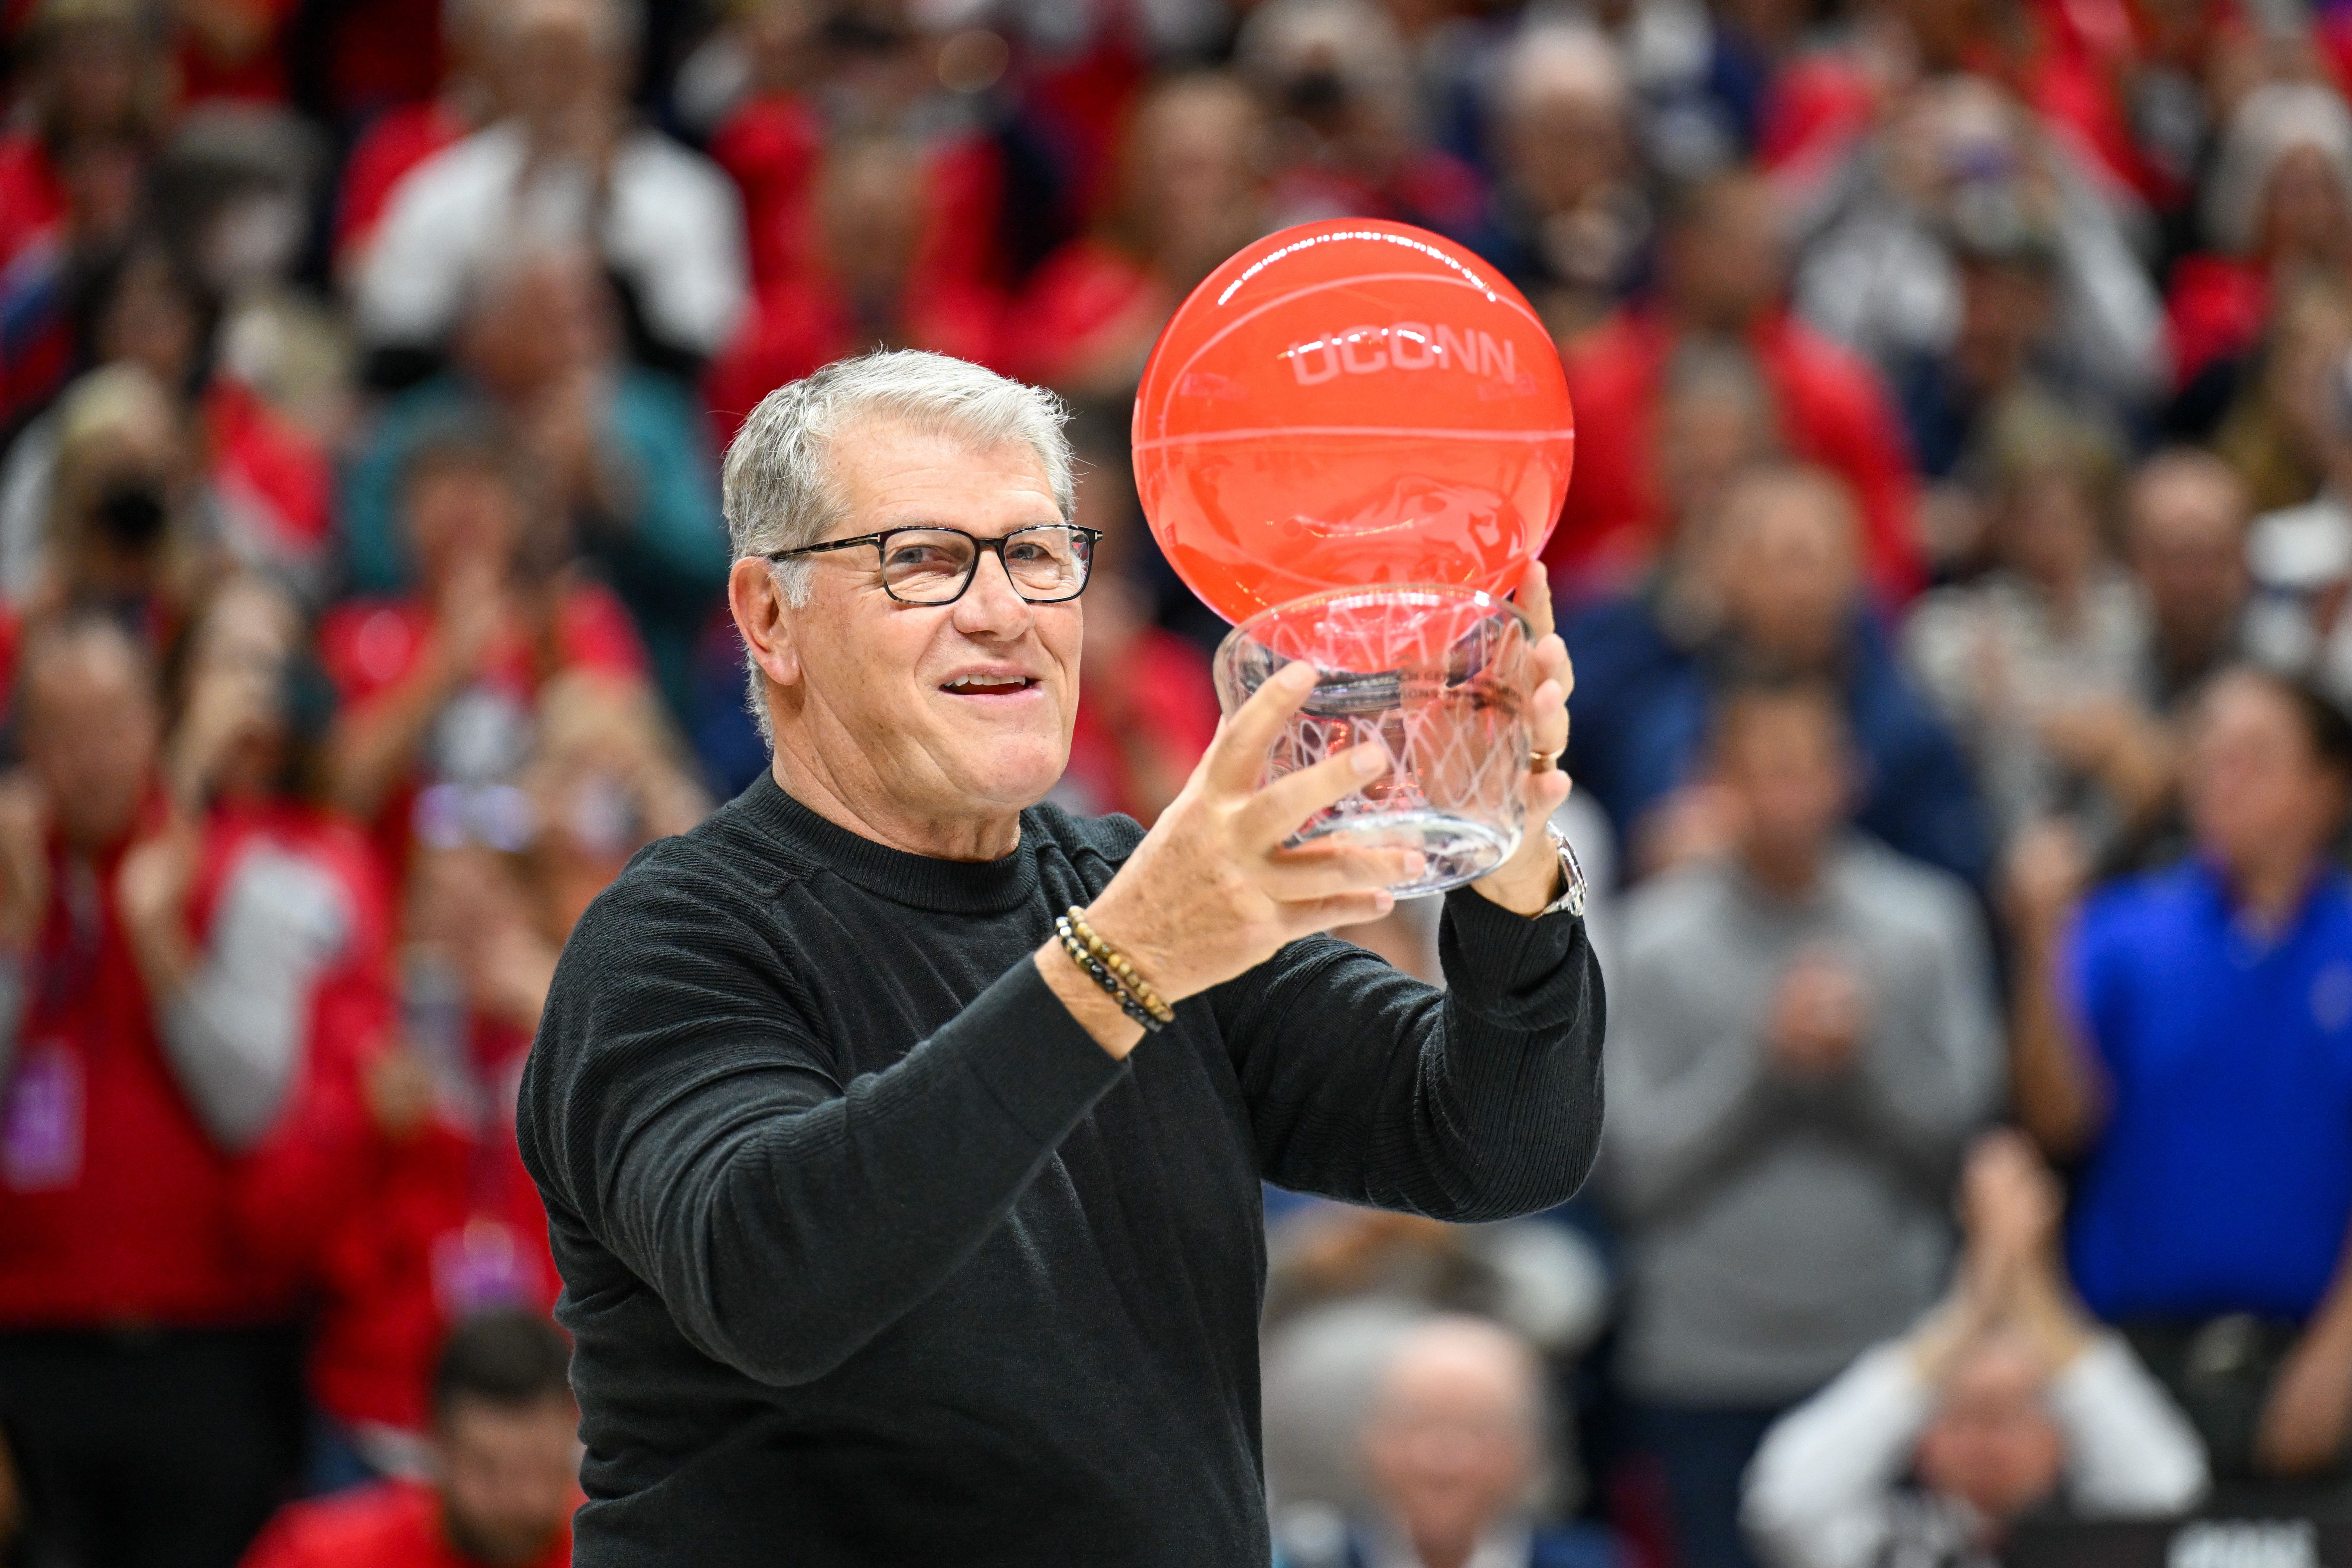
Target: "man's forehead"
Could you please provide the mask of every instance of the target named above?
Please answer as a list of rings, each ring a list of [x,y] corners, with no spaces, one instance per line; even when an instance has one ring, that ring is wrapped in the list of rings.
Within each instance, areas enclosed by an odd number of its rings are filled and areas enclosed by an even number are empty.
[[[1054,491],[1042,458],[1024,441],[981,444],[954,433],[878,417],[853,425],[835,438],[830,454],[834,473],[854,507],[862,510],[918,500],[935,500],[943,497],[1018,500],[1034,494],[1053,508]]]

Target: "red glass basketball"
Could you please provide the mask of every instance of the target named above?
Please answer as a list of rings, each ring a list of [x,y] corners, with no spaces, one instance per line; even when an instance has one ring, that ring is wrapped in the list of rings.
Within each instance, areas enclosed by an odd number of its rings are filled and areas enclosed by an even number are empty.
[[[1233,256],[1185,300],[1157,343],[1140,383],[1132,427],[1135,474],[1150,528],[1181,577],[1229,621],[1319,591],[1386,584],[1443,584],[1504,593],[1549,537],[1565,495],[1573,455],[1573,416],[1554,342],[1523,297],[1482,258],[1438,235],[1398,223],[1343,219],[1291,227]]]

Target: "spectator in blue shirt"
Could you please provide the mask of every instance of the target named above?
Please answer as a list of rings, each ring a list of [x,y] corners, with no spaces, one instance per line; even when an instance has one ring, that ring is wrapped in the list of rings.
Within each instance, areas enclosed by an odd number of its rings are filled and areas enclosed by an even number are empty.
[[[2352,795],[2352,721],[2310,689],[2268,672],[2239,668],[2214,679],[2191,718],[2182,794],[2196,853],[2179,867],[2111,886],[2074,910],[2080,858],[2064,839],[2044,832],[2020,843],[2009,883],[2018,943],[2014,1068],[2021,1118],[2055,1156],[2082,1161],[2069,1237],[2072,1270],[2090,1308],[2131,1330],[2205,1431],[2219,1468],[2284,1477],[2337,1469],[2352,1415],[2352,1271],[2345,1254],[2352,1207],[2352,881],[2329,859]]]
[[[1826,678],[1843,695],[1861,768],[1854,823],[1903,855],[1982,884],[1991,856],[1988,825],[1964,756],[1899,667],[1867,605],[1858,557],[1855,508],[1841,482],[1818,469],[1774,464],[1750,468],[1726,491],[1711,538],[1680,543],[1682,555],[1654,591],[1594,605],[1563,627],[1580,678],[1571,702],[1577,779],[1609,813],[1636,871],[1648,871],[1725,849],[1732,837],[1718,792],[1702,782],[1705,742],[1712,697],[1723,685],[1756,676]]]

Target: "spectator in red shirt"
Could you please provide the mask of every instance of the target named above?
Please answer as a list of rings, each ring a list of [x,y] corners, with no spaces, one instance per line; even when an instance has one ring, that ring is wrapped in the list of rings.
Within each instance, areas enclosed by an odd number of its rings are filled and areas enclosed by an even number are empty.
[[[819,16],[801,0],[751,0],[734,10],[727,37],[740,49],[746,79],[739,100],[718,109],[708,143],[709,155],[735,183],[742,200],[748,264],[752,286],[761,290],[805,266],[817,170],[824,151],[825,125],[814,96],[824,80],[827,52],[819,43]]]
[[[68,216],[68,198],[61,167],[84,145],[126,139],[142,143],[152,142],[169,108],[168,73],[131,5],[71,5],[47,0],[34,8],[15,45],[21,63],[16,100],[19,113],[0,135],[0,269],[9,266],[26,245]]]
[[[1484,182],[1467,163],[1429,145],[1403,38],[1388,12],[1367,0],[1273,0],[1252,10],[1236,43],[1236,66],[1259,90],[1278,120],[1275,142],[1287,152],[1271,194],[1274,222],[1284,225],[1355,216],[1402,221],[1465,238],[1483,216]]]
[[[47,401],[78,365],[72,315],[83,272],[131,228],[142,179],[171,107],[169,67],[142,8],[121,0],[79,4],[47,0],[32,13],[22,40],[29,68],[21,88],[20,114],[0,138],[0,430]]]
[[[386,1476],[426,1479],[432,1469],[425,1384],[436,1348],[452,1327],[474,1312],[516,1306],[544,1313],[560,1286],[547,1250],[545,1213],[516,1152],[511,1104],[557,950],[536,927],[521,888],[496,850],[464,845],[421,848],[413,862],[404,926],[402,1024],[397,1042],[360,1067],[357,1118],[339,1084],[306,1103],[303,1158],[320,1184],[308,1210],[318,1226],[314,1272],[320,1300],[310,1361],[310,1390],[320,1413],[307,1480],[320,1494]]]
[[[829,20],[802,0],[749,0],[735,7],[724,41],[746,71],[740,101],[716,100],[709,155],[734,180],[742,198],[751,282],[762,293],[808,270],[815,260],[819,179],[830,138],[904,140],[918,163],[903,196],[923,237],[916,268],[926,277],[1003,286],[1006,268],[997,231],[1005,208],[1005,155],[973,109],[1005,62],[1003,39],[977,29],[927,37],[917,29],[924,18],[896,4],[866,6]],[[962,29],[942,15],[934,25]]]
[[[1745,341],[1771,387],[1779,409],[1781,444],[1792,456],[1831,469],[1851,485],[1861,507],[1870,581],[1882,598],[1899,603],[1918,586],[1919,568],[1913,522],[1915,490],[1899,425],[1883,385],[1866,363],[1791,318],[1782,304],[1786,256],[1771,189],[1753,175],[1734,173],[1701,183],[1671,217],[1663,247],[1663,288],[1654,303],[1619,311],[1564,350],[1563,360],[1578,419],[1577,474],[1545,558],[1587,593],[1632,581],[1664,546],[1669,525],[1655,490],[1656,395],[1670,361],[1685,345],[1725,338]]]
[[[717,438],[722,445],[765,393],[845,356],[878,345],[928,349],[982,363],[999,361],[1005,302],[998,290],[961,267],[945,265],[957,237],[940,225],[941,215],[922,153],[910,142],[881,139],[844,139],[825,153],[816,190],[808,259],[764,284],[742,331],[709,369],[704,384]]]
[[[582,1500],[577,1485],[577,1410],[568,1385],[569,1344],[554,1325],[536,1314],[510,1310],[482,1314],[457,1329],[442,1353],[432,1393],[436,1480],[431,1484],[396,1479],[334,1499],[295,1504],[283,1511],[244,1561],[243,1568],[560,1568],[571,1562],[570,1514]]]
[[[152,660],[115,618],[76,610],[34,628],[21,660],[24,771],[7,781],[0,813],[0,931],[6,942],[5,1093],[0,1100],[0,1387],[47,1463],[79,1562],[99,1568],[232,1563],[291,1479],[299,1418],[280,1394],[290,1368],[291,1276],[262,1243],[270,1215],[254,1201],[253,1179],[319,1036],[364,1030],[381,940],[355,888],[356,859],[246,796],[244,782],[272,750],[259,692],[273,683],[236,649],[264,617],[243,616],[195,656],[203,671],[175,746],[170,793],[158,776],[162,719]]]
[[[2341,278],[2352,264],[2352,121],[2336,92],[2315,84],[2273,84],[2250,93],[2232,118],[2207,189],[2204,216],[2213,250],[2185,257],[2173,268],[2168,302],[2176,384],[2202,425],[2210,425],[2245,357],[2259,344],[2273,302],[2308,278]]]
[[[1130,394],[1160,330],[1191,289],[1265,227],[1265,130],[1258,107],[1247,89],[1228,76],[1198,73],[1165,81],[1147,94],[1138,107],[1124,146],[1117,198],[1108,220],[1097,233],[1070,243],[1041,264],[1016,313],[1017,339],[1013,354],[1024,375],[1077,397]]]
[[[708,804],[668,758],[656,702],[645,688],[579,671],[551,680],[539,704],[538,756],[511,800],[529,846],[517,855],[477,838],[456,786],[440,785],[423,797],[404,930],[404,1027],[397,1045],[363,1064],[356,1096],[333,1084],[306,1105],[306,1159],[319,1180],[311,1203],[320,1304],[310,1366],[312,1394],[324,1419],[309,1480],[320,1492],[385,1475],[421,1477],[430,1473],[424,1385],[436,1346],[467,1315],[499,1306],[551,1307],[560,1283],[548,1254],[546,1215],[515,1146],[514,1094],[561,944],[583,910],[643,844],[698,822]]]
[[[391,867],[404,865],[418,789],[443,781],[460,786],[461,814],[503,849],[520,848],[521,835],[495,826],[530,746],[533,706],[541,682],[561,670],[585,667],[630,681],[645,679],[646,658],[626,611],[613,592],[567,566],[535,476],[498,437],[450,430],[419,443],[405,465],[402,493],[417,585],[409,595],[349,601],[330,612],[320,626],[320,658],[342,702],[329,752],[335,797],[345,809],[373,824]]]
[[[355,285],[357,269],[396,185],[413,169],[498,118],[497,73],[490,47],[492,34],[484,0],[451,0],[431,7],[437,14],[441,73],[437,89],[382,109],[359,135],[344,163],[333,213],[331,245],[336,271],[347,284]],[[415,9],[415,0],[372,0],[346,27],[354,33],[392,22],[401,9]]]

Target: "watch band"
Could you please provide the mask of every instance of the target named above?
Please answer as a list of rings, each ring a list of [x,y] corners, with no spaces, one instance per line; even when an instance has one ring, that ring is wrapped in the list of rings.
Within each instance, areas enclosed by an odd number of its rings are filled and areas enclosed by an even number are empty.
[[[1555,849],[1562,883],[1561,892],[1538,914],[1538,918],[1561,912],[1580,917],[1585,913],[1587,900],[1587,883],[1569,838],[1548,821],[1543,828]]]

